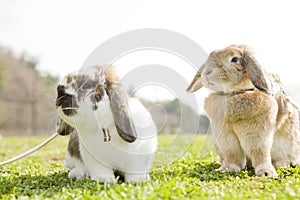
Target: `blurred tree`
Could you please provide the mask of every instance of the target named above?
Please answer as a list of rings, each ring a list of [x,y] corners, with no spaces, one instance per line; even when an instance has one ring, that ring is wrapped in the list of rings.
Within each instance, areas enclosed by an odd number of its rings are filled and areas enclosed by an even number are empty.
[[[57,85],[58,81],[59,81],[59,77],[57,76],[55,76],[49,73],[46,73],[41,76],[40,77],[43,82],[48,86],[52,86],[52,87]]]
[[[209,126],[209,121],[204,117],[200,116],[191,108],[187,105],[182,102],[178,99],[175,99],[171,101],[165,101],[151,102],[144,99],[142,102],[149,110],[152,116],[152,117],[161,133],[175,134],[179,133],[180,134],[185,134],[206,133]]]
[[[202,113],[199,117],[199,122],[198,133],[203,134],[205,134],[210,132],[210,122],[207,116],[203,114]]]
[[[4,76],[4,71],[3,73],[4,69],[4,64],[1,60],[0,62],[0,90],[4,87],[3,84],[4,80],[3,82]]]
[[[37,67],[39,60],[38,62],[38,58],[30,56],[29,56],[24,52],[20,57],[19,59],[20,63],[21,63],[31,69],[35,71],[36,73],[37,71]]]
[[[43,134],[47,133],[55,127],[56,115],[55,105],[53,101],[56,96],[56,86],[58,78],[49,74],[42,74],[38,69],[38,59],[26,55],[25,53],[21,56],[16,56],[8,50],[0,50],[0,86],[3,86],[0,90],[0,130],[4,135],[17,134]]]

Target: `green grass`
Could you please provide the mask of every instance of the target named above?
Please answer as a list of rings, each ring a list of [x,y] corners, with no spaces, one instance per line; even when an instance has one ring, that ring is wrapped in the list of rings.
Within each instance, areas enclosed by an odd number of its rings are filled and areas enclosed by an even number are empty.
[[[214,171],[220,166],[217,161],[217,157],[212,147],[212,142],[210,136],[182,136],[160,135],[158,152],[151,173],[151,181],[146,183],[138,184],[130,184],[119,181],[114,184],[102,184],[95,181],[87,180],[81,181],[69,180],[67,177],[67,171],[62,165],[64,161],[64,156],[66,151],[67,137],[61,137],[57,138],[42,149],[28,157],[6,166],[0,167],[0,198],[5,199],[296,199],[300,199],[300,167],[284,169],[277,168],[279,176],[275,178],[266,178],[254,177],[254,170],[244,170],[239,173],[223,173]],[[5,137],[0,140],[0,161],[5,160],[30,148],[38,144],[46,138],[26,137]]]

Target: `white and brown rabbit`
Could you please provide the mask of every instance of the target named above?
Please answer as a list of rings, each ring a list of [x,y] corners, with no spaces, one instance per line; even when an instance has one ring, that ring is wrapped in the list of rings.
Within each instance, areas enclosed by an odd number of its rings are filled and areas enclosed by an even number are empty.
[[[196,74],[187,91],[192,93],[204,86],[212,91],[205,101],[204,108],[210,120],[213,134],[215,141],[215,149],[221,160],[221,166],[219,170],[224,171],[238,171],[242,169],[246,166],[248,160],[254,166],[256,176],[272,176],[277,174],[274,168],[278,166],[285,167],[292,166],[300,164],[300,141],[298,108],[284,90],[277,75],[268,73],[262,68],[254,57],[248,46],[244,45],[237,46],[233,45],[226,48],[212,52]]]
[[[120,83],[117,75],[112,66],[95,66],[82,68],[79,72],[67,75],[59,84],[57,88],[57,97],[56,104],[60,118],[57,130],[60,135],[67,135],[71,133],[65,165],[70,169],[68,176],[69,178],[74,177],[79,180],[89,177],[94,180],[102,182],[111,182],[115,181],[115,173],[121,174],[124,178],[126,182],[142,182],[150,180],[149,173],[157,146],[157,130],[150,114],[140,102],[134,98],[129,98]]]

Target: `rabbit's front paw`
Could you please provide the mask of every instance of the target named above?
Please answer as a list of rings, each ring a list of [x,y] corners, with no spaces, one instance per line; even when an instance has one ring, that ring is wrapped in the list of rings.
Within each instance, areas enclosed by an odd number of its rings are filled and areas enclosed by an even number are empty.
[[[137,173],[138,174],[130,173],[126,173],[125,176],[125,181],[131,183],[139,183],[146,182],[150,180],[150,177],[148,173],[143,174]]]
[[[223,165],[219,168],[215,170],[217,171],[224,172],[239,172],[241,169],[242,168],[235,164],[225,164],[227,165]]]
[[[85,174],[84,170],[80,167],[76,167],[72,169],[71,169],[68,174],[68,178],[76,178],[78,180],[83,180],[85,178]]]
[[[291,166],[291,162],[286,160],[282,160],[274,162],[274,166],[277,167],[279,167],[286,168]]]
[[[267,177],[277,176],[278,175],[276,171],[272,165],[261,165],[255,168],[255,172],[256,176],[260,176]]]
[[[107,183],[113,183],[115,181],[115,177],[114,174],[91,174],[90,176],[91,180],[94,180],[99,182],[102,183],[106,182]]]

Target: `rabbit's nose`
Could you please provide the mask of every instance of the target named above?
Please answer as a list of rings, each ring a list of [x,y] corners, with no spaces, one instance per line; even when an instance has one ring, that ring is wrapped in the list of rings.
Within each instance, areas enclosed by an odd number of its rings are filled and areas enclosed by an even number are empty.
[[[57,107],[61,106],[62,102],[62,99],[65,95],[65,87],[61,85],[58,85],[57,88],[57,92],[56,105]]]

